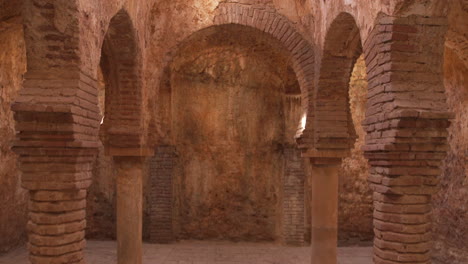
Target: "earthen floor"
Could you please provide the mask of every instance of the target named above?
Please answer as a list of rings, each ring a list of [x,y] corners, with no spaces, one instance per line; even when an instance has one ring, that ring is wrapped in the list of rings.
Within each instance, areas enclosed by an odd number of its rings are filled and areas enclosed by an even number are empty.
[[[271,244],[212,242],[202,242],[186,241],[180,243],[167,245],[145,244],[143,248],[144,253],[143,264],[310,264],[310,247],[288,247]],[[88,241],[87,252],[87,264],[116,264],[116,242],[110,241]],[[338,264],[371,264],[372,249],[368,247],[340,247],[338,250]],[[28,264],[26,249],[22,248],[13,251],[5,255],[0,256],[0,264]]]

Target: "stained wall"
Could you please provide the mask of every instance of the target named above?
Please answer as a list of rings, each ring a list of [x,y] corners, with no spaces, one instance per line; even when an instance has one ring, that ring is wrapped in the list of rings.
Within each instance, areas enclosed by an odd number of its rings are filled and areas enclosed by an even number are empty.
[[[187,48],[182,49],[174,62],[171,81],[173,96],[173,115],[172,119],[174,143],[178,154],[178,163],[175,170],[174,180],[177,217],[175,218],[180,238],[242,240],[252,241],[273,241],[278,239],[280,223],[281,190],[284,161],[283,151],[285,143],[285,116],[283,101],[287,91],[298,90],[297,83],[287,74],[292,74],[285,56],[271,51],[268,44],[269,40],[241,27],[227,27],[205,37],[191,42]],[[300,120],[296,113],[295,120]],[[297,128],[298,122],[292,127]]]
[[[440,189],[434,199],[434,213],[433,217],[435,221],[434,228],[434,263],[450,263],[459,264],[468,262],[468,246],[466,242],[468,235],[468,130],[468,22],[466,18],[468,14],[468,2],[460,1],[451,6],[449,14],[449,24],[445,47],[444,76],[444,81],[449,108],[455,115],[449,130],[449,145],[448,152],[440,179]]]
[[[16,17],[4,21],[0,21],[0,202],[0,252],[8,250],[16,246],[25,240],[25,235],[27,208],[27,192],[21,188],[20,174],[17,167],[16,160],[16,155],[11,151],[10,146],[15,134],[15,126],[12,112],[9,107],[14,101],[19,91],[22,86],[23,76],[26,70],[26,55],[23,30],[20,17]]]
[[[452,49],[446,48],[445,75],[445,84],[450,110],[455,113],[455,118],[449,131],[449,151],[443,169],[441,177],[440,189],[434,200],[434,217],[435,223],[434,227],[435,241],[434,245],[435,249],[437,263],[465,263],[468,261],[466,239],[468,236],[468,224],[466,220],[468,216],[468,160],[467,156],[468,152],[468,122],[467,118],[468,100],[468,69]]]

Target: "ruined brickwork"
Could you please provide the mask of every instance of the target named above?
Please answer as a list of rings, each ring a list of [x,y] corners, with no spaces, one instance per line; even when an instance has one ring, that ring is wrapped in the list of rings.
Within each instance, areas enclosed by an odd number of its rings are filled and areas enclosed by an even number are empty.
[[[285,169],[282,188],[283,188],[282,209],[283,220],[282,225],[282,234],[284,242],[290,245],[301,245],[305,244],[307,232],[306,233],[305,188],[304,190],[306,173],[304,166],[304,162],[300,155],[300,153],[295,147],[284,149],[285,161]]]
[[[150,185],[149,202],[149,212],[150,218],[149,229],[150,241],[156,243],[169,243],[175,241],[175,236],[173,228],[174,217],[173,212],[173,188],[174,190],[173,181],[174,173],[173,173],[176,160],[176,149],[172,146],[161,146],[156,147],[155,155],[150,162],[150,170],[149,181]]]
[[[370,51],[366,57],[367,66],[370,77],[368,104],[373,104],[364,122],[367,134],[365,150],[371,166],[369,181],[374,192],[374,203],[375,261],[382,262],[389,260],[394,262],[405,261],[426,263],[430,261],[431,238],[430,209],[431,195],[436,192],[437,177],[440,173],[440,167],[446,151],[446,131],[451,115],[447,110],[441,77],[442,68],[443,36],[445,32],[445,19],[428,19],[420,17],[413,17],[401,20],[395,20],[383,18],[381,23],[371,35],[371,40],[365,45]],[[386,50],[385,45],[391,45],[396,48],[389,49],[390,67],[388,72],[384,72],[385,52],[379,54],[378,50]],[[421,43],[438,34],[442,37],[429,48],[421,49]],[[394,114],[388,113],[386,118],[379,117],[386,104],[396,110]],[[395,94],[387,93],[382,81],[390,82],[397,79],[388,91],[399,91]],[[407,102],[413,96],[420,98],[418,104]],[[375,75],[380,85],[376,86],[372,80]],[[392,42],[385,42],[387,36]],[[409,73],[415,78],[408,78]],[[423,96],[431,91],[428,97]],[[420,88],[413,88],[417,84]],[[378,62],[381,57],[382,63]]]
[[[467,206],[467,151],[466,98],[468,6],[464,0],[443,1],[283,0],[96,1],[80,0],[58,1],[46,0],[0,1],[0,251],[6,251],[27,240],[31,263],[84,263],[85,236],[101,238],[119,238],[119,261],[139,260],[142,235],[158,243],[183,238],[284,241],[293,245],[309,240],[310,229],[325,218],[311,214],[313,172],[324,181],[339,167],[338,186],[337,205],[339,238],[346,242],[374,240],[374,263],[467,263]]]

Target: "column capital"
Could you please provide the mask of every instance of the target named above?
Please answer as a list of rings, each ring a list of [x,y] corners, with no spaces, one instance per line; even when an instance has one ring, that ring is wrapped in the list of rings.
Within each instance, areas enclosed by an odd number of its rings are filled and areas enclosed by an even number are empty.
[[[140,146],[142,147],[126,148],[106,147],[105,152],[106,150],[106,155],[116,157],[147,157],[154,156],[154,148]]]
[[[311,149],[307,149],[307,151],[303,152],[301,156],[305,158],[309,158],[312,165],[331,166],[339,166],[341,163],[342,159],[347,157],[351,154],[349,150],[323,150]]]

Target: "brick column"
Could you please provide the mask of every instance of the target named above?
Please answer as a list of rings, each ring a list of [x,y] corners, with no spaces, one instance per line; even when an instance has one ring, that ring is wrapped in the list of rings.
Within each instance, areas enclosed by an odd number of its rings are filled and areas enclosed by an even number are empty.
[[[142,181],[144,170],[144,158],[140,157],[114,157],[117,170],[117,241],[118,245],[117,250],[118,260],[118,264],[142,264],[142,212],[143,190]]]
[[[369,88],[366,117],[363,124],[367,133],[366,144],[363,148],[371,166],[369,181],[374,193],[374,263],[383,264],[410,263],[415,264],[431,263],[431,197],[437,189],[440,167],[446,153],[447,129],[451,115],[447,112],[442,75],[443,48],[446,23],[444,18],[430,18],[417,16],[403,18],[389,17],[381,17],[365,45],[366,63],[368,70]]]
[[[66,263],[85,263],[83,259],[83,250],[86,244],[84,239],[86,223],[85,217],[86,197],[86,190],[50,191],[30,191],[29,216],[28,228],[29,234],[29,240],[28,247],[30,254],[30,261],[35,264]]]
[[[432,116],[411,111],[405,111],[393,116],[396,118],[385,121],[390,124],[383,129],[373,130],[372,133],[379,132],[393,140],[392,144],[380,145],[369,145],[365,147],[367,157],[371,166],[369,181],[374,193],[374,263],[390,264],[403,263],[430,263],[431,237],[431,197],[437,189],[438,181],[437,177],[440,173],[440,166],[445,155],[446,148],[445,143],[446,129],[450,123],[441,115]]]
[[[44,73],[29,71],[19,96],[12,106],[15,116],[17,135],[12,149],[18,154],[19,167],[22,173],[22,186],[30,192],[28,229],[30,261],[35,264],[74,263],[84,263],[83,250],[85,246],[86,211],[86,191],[91,183],[93,162],[97,153],[97,130],[100,118],[98,112],[96,91],[94,87],[95,81],[81,73],[62,72],[61,79],[54,75],[45,76],[50,79],[44,79]],[[81,100],[82,107],[75,104]],[[40,94],[46,94],[51,96],[44,96]]]
[[[19,166],[22,173],[22,186],[30,192],[28,231],[29,239],[28,247],[30,254],[30,261],[34,264],[69,263],[84,263],[83,250],[85,246],[86,211],[86,191],[91,182],[92,174],[92,166],[97,150],[97,143],[75,140],[81,136],[74,129],[79,130],[80,126],[76,121],[79,117],[58,107],[49,106],[47,109],[27,104],[16,103],[13,107],[18,130],[17,139],[14,143],[14,150],[19,156]],[[95,119],[88,122],[98,124],[98,114]]]
[[[338,196],[338,176],[339,166],[335,164],[313,164],[311,167],[312,181],[311,230],[311,242],[312,252],[311,256],[312,264],[337,264],[337,248]]]
[[[158,146],[156,149],[155,155],[150,162],[150,206],[150,238],[153,243],[168,243],[174,241],[173,224],[173,172],[175,160],[175,146]]]
[[[100,119],[97,94],[97,83],[90,71],[84,69],[82,62],[86,60],[81,57],[80,15],[79,2],[74,0],[64,1],[45,0],[39,3],[32,1],[24,1],[23,12],[26,47],[28,52],[27,61],[27,71],[23,85],[15,102],[12,106],[16,123],[16,138],[12,149],[18,154],[19,168],[22,173],[22,186],[30,192],[28,229],[30,261],[35,264],[84,263],[83,250],[85,246],[86,208],[86,191],[91,182],[93,165],[98,146],[98,130]],[[61,30],[59,25],[67,25],[67,30]]]

